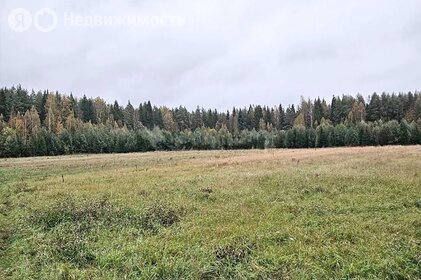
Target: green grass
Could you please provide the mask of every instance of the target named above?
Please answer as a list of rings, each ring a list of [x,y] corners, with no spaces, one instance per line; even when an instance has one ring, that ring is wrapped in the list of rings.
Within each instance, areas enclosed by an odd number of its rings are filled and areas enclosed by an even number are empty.
[[[256,279],[421,279],[421,146],[407,147],[318,149],[314,150],[289,150],[182,152],[106,155],[86,155],[45,158],[7,159],[0,160],[0,279]]]

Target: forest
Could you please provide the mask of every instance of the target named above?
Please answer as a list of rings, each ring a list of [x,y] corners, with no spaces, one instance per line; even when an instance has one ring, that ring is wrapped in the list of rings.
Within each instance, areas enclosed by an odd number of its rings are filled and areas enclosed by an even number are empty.
[[[299,105],[279,105],[271,107],[258,105],[252,105],[242,108],[233,107],[231,111],[222,111],[201,108],[191,111],[182,106],[174,108],[152,105],[150,101],[141,103],[136,107],[129,102],[124,107],[116,101],[110,105],[102,97],[92,98],[75,98],[72,94],[68,95],[46,90],[37,92],[26,90],[19,85],[9,88],[5,87],[0,89],[0,157],[48,156],[87,153],[122,153],[131,152],[185,150],[292,148],[310,148],[351,146],[408,145],[421,144],[421,96],[419,92],[397,93],[374,93],[366,99],[360,95],[353,96],[349,95],[335,96],[329,101],[318,98],[313,100],[302,97]]]

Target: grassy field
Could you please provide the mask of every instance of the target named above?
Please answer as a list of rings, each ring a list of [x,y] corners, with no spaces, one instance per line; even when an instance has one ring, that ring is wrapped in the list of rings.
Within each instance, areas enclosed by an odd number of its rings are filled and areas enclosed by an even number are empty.
[[[421,146],[407,147],[381,147],[298,150],[205,151],[168,152],[108,155],[85,155],[43,158],[0,159],[0,279],[211,279],[215,278],[254,279],[421,279]]]

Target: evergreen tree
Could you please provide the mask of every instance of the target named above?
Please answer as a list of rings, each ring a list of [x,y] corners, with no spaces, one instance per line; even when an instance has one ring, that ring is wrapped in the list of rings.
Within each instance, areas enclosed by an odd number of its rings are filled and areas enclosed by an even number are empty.
[[[354,128],[356,127],[351,126],[346,130],[345,139],[345,145],[350,146],[358,146],[359,144],[359,138],[358,131]]]
[[[340,122],[340,108],[341,110],[340,98],[339,100],[334,96],[332,97],[331,106],[330,119],[334,125],[341,123]]]
[[[81,116],[81,119],[85,122],[89,122],[96,123],[96,119],[95,114],[94,107],[92,99],[88,99],[85,94],[81,100],[80,100],[79,104],[79,108]]]
[[[292,105],[287,108],[285,116],[285,120],[284,129],[291,129],[293,127],[296,116],[295,108],[294,105]]]
[[[0,88],[0,156],[23,156],[83,153],[121,152],[184,149],[225,149],[279,147],[294,148],[367,145],[421,144],[421,98],[419,92],[403,94],[373,94],[367,105],[361,95],[351,96],[333,97],[331,105],[318,98],[312,102],[303,98],[296,112],[294,105],[289,106],[285,112],[282,106],[270,107],[256,105],[224,112],[200,109],[190,112],[183,106],[173,109],[153,106],[149,101],[142,104],[135,110],[130,102],[123,110],[116,102],[108,104],[100,98],[92,99],[84,96],[80,100],[58,93],[28,91],[19,87]]]
[[[399,143],[403,145],[407,145],[410,144],[411,138],[411,128],[410,126],[405,119],[403,119],[400,124],[400,130],[399,139]]]
[[[318,98],[314,101],[314,105],[313,116],[314,122],[317,122],[315,123],[320,124],[322,118],[324,117],[322,104],[320,98]]]
[[[119,105],[117,101],[116,100],[110,110],[114,120],[115,120],[120,127],[122,126],[124,117],[123,111],[121,107]]]
[[[286,119],[285,112],[282,106],[283,105],[279,105],[278,109],[275,113],[277,117],[275,122],[273,121],[272,123],[275,125],[276,129],[281,130],[285,128],[286,124]]]
[[[192,121],[192,130],[194,130],[203,126],[203,121],[200,109],[198,105],[197,107],[194,113],[193,112]]]
[[[161,129],[164,128],[162,113],[160,109],[155,106],[154,105],[153,112],[153,125],[156,126]]]
[[[1,88],[0,91],[0,115],[5,116],[6,114],[6,88]]]
[[[375,93],[371,96],[371,98],[367,108],[367,120],[370,121],[376,121],[381,119],[381,101],[379,96]]]
[[[261,129],[260,128],[260,121],[263,117],[263,111],[261,106],[259,105],[254,108],[253,109],[253,128],[257,130]]]
[[[129,101],[123,113],[124,117],[124,123],[127,127],[129,129],[134,129],[135,121],[135,113],[134,108]]]

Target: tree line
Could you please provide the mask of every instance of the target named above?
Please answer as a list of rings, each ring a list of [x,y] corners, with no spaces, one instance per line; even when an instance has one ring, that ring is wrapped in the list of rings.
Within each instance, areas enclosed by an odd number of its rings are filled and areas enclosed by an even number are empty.
[[[392,94],[372,94],[367,101],[360,95],[354,96],[347,95],[335,96],[328,102],[324,99],[317,98],[313,100],[302,98],[300,104],[284,107],[280,105],[274,107],[254,105],[222,112],[201,108],[191,111],[182,106],[175,108],[153,106],[149,100],[135,107],[129,102],[124,106],[119,105],[117,101],[108,105],[102,98],[75,98],[72,94],[68,95],[47,91],[29,91],[19,86],[0,89],[0,157],[10,157],[56,155],[79,153],[114,153],[165,150],[206,149],[299,148],[408,144],[421,144],[421,96],[419,92]]]

